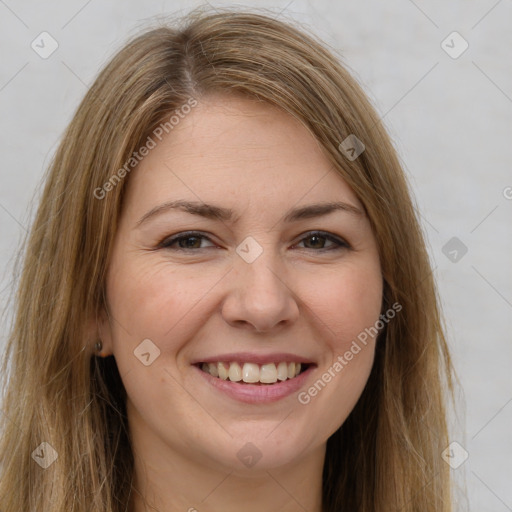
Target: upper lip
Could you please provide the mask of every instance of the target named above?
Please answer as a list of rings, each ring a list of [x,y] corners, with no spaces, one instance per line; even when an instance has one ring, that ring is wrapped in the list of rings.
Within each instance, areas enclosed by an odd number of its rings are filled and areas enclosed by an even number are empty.
[[[261,354],[246,352],[238,352],[236,353],[230,353],[220,354],[208,357],[194,359],[190,364],[225,362],[244,362],[259,364],[282,362],[290,362],[310,364],[315,364],[314,361],[307,357],[291,353],[265,353]]]

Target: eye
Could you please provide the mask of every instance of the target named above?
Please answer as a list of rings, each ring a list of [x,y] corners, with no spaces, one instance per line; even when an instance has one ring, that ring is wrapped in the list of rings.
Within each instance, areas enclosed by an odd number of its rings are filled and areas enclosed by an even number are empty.
[[[196,232],[190,232],[188,233],[182,234],[168,238],[164,240],[159,244],[158,248],[164,248],[178,250],[188,250],[201,249],[205,247],[200,247],[202,239],[209,240],[206,236]],[[178,244],[178,247],[172,247],[176,244]]]
[[[329,251],[341,249],[350,247],[348,243],[338,237],[325,232],[317,231],[315,232],[310,232],[302,239],[300,243],[307,240],[313,240],[312,247],[305,247],[308,248],[316,249],[317,252]],[[325,245],[325,241],[331,242],[331,246],[326,248]]]
[[[208,247],[201,247],[202,240],[211,241],[208,237],[198,232],[190,232],[180,234],[164,239],[157,247],[181,251],[204,249]],[[349,244],[338,237],[325,232],[317,231],[308,233],[299,243],[307,241],[312,241],[311,246],[304,248],[320,252],[351,248]],[[326,242],[330,242],[331,246],[325,247]]]

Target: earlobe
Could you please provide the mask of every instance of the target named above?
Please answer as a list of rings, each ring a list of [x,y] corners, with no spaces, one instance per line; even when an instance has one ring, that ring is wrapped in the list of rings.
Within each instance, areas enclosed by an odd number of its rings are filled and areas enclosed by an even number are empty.
[[[94,330],[93,343],[95,355],[102,357],[106,357],[112,354],[112,339],[111,328],[108,314],[105,308],[101,308],[94,321]]]
[[[101,356],[102,356],[102,350],[103,346],[101,340],[98,340],[95,344],[95,349],[96,355]]]

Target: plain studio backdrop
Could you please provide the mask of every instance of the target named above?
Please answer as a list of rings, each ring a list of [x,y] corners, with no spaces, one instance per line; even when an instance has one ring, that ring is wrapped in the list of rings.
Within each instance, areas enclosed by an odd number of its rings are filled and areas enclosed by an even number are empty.
[[[461,385],[457,414],[452,414],[452,445],[444,454],[463,490],[467,486],[468,501],[459,496],[457,511],[512,512],[512,236],[512,30],[512,0],[459,1],[330,1],[276,0],[272,2],[241,2],[236,5],[269,9],[278,17],[297,20],[323,39],[338,54],[369,95],[396,145],[416,198],[448,326],[448,339]],[[4,347],[9,316],[14,254],[35,213],[30,201],[39,197],[41,178],[74,111],[103,64],[128,38],[149,24],[148,18],[185,13],[201,2],[137,0],[46,0],[0,0],[0,126],[2,146],[0,172],[0,300],[7,313],[1,328],[0,350]],[[213,1],[214,8],[234,4]]]

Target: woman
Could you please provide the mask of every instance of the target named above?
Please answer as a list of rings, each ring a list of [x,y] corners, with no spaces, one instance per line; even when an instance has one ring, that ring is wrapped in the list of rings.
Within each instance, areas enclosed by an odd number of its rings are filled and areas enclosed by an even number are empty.
[[[164,27],[148,31],[125,46],[101,72],[71,121],[51,166],[26,251],[14,323],[4,360],[5,396],[2,418],[0,500],[2,512],[28,511],[263,510],[450,512],[450,468],[440,457],[448,442],[442,383],[451,391],[451,365],[425,245],[399,160],[377,114],[353,78],[323,45],[301,30],[265,15],[237,12],[191,13],[181,28]]]

